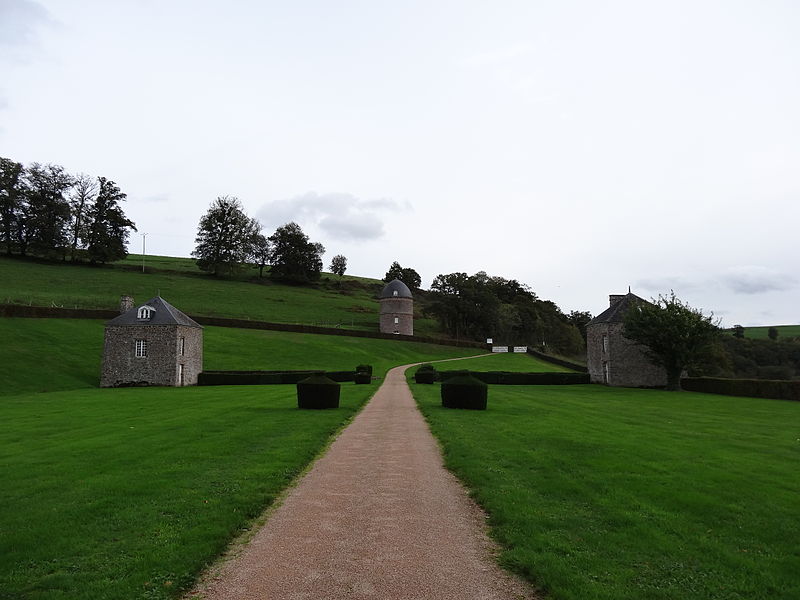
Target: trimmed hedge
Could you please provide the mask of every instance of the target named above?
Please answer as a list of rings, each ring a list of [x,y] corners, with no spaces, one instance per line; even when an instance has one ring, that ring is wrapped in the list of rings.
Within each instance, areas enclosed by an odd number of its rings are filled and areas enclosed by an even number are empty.
[[[352,371],[331,371],[327,372],[308,370],[303,371],[204,371],[199,374],[197,385],[203,386],[226,385],[261,385],[284,384],[295,384],[315,373],[322,373],[330,379],[336,382],[345,382],[354,381],[356,374]]]
[[[357,384],[370,384],[372,381],[372,377],[370,373],[365,371],[357,371],[354,376],[354,382]]]
[[[487,384],[508,385],[568,385],[589,384],[589,373],[545,372],[513,372],[495,371],[483,372],[471,371],[472,376]],[[438,371],[439,380],[444,382],[453,377],[460,375],[464,371]]]
[[[527,353],[539,359],[583,373],[588,373],[588,369],[586,365],[584,365],[559,358],[554,357],[544,353],[534,350],[529,347]]]
[[[800,381],[788,380],[769,380],[731,379],[704,377],[681,378],[681,387],[685,390],[690,391],[725,395],[800,401]]]
[[[356,373],[364,372],[367,373],[371,376],[373,372],[373,368],[372,365],[364,364],[359,364],[361,365],[357,365],[355,369]]]
[[[467,371],[462,371],[457,375],[452,377],[447,380],[442,382],[441,391],[442,406],[448,408],[453,408],[475,410],[486,410],[488,395],[488,385],[480,380],[474,377]]]
[[[437,373],[433,370],[417,370],[414,375],[415,382],[418,384],[432,384],[436,381],[437,377]]]
[[[297,383],[297,396],[299,409],[319,409],[338,408],[340,396],[340,384],[325,376],[324,374],[318,373],[304,379]]]

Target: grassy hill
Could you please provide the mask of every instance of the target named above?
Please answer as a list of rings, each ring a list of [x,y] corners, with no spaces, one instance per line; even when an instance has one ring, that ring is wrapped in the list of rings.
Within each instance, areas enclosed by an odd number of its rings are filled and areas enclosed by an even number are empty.
[[[796,337],[800,337],[800,325],[782,325],[778,326],[774,326],[778,333],[778,340]],[[756,327],[744,327],[744,337],[754,339],[768,339],[768,335],[769,329],[773,326],[760,326]],[[726,332],[731,334],[733,333],[733,329],[727,329]]]
[[[0,303],[87,308],[116,309],[122,294],[132,295],[137,301],[143,301],[159,294],[186,313],[198,315],[237,318],[275,322],[331,326],[372,331],[377,331],[379,305],[376,298],[383,284],[377,280],[345,276],[340,282],[338,276],[327,274],[317,283],[302,286],[277,283],[266,277],[259,280],[257,270],[247,270],[232,279],[215,278],[200,271],[192,259],[146,256],[146,273],[141,272],[141,256],[131,255],[126,260],[110,265],[93,267],[85,264],[55,263],[0,256]],[[417,314],[415,320],[415,333],[422,335],[438,335],[436,323]]]

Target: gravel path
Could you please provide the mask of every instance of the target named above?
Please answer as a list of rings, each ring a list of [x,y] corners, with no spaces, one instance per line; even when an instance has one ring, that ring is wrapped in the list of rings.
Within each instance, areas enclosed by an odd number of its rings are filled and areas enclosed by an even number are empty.
[[[191,597],[217,600],[330,599],[503,599],[536,598],[528,587],[497,567],[492,557],[494,547],[485,534],[484,517],[454,476],[446,471],[437,445],[414,402],[404,376],[405,367],[392,368],[376,395],[286,498],[246,546],[194,591]]]

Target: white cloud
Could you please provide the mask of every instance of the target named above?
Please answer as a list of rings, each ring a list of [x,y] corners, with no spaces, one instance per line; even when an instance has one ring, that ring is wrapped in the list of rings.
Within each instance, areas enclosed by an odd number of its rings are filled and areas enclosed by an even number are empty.
[[[390,199],[361,200],[351,194],[343,193],[318,194],[314,191],[288,199],[274,201],[264,204],[257,212],[257,216],[266,228],[277,227],[293,220],[302,225],[316,225],[333,239],[362,241],[377,239],[383,236],[385,232],[381,213],[405,211],[410,210],[410,205],[406,202],[401,203]]]
[[[783,291],[791,289],[796,286],[797,281],[794,277],[776,270],[760,266],[736,266],[728,269],[722,276],[723,283],[735,293],[742,294],[758,294],[773,291]]]

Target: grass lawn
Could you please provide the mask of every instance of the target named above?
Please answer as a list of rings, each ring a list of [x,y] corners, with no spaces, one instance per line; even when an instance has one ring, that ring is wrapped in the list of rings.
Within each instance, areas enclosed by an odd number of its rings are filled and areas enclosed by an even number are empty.
[[[82,264],[36,262],[0,256],[0,303],[89,308],[117,309],[121,294],[130,294],[138,301],[145,301],[159,293],[172,304],[188,314],[258,320],[271,322],[307,324],[375,331],[378,325],[379,304],[376,297],[380,290],[380,282],[350,277],[340,288],[333,280],[309,286],[298,286],[275,283],[268,279],[238,278],[231,280],[211,277],[198,271],[191,260],[167,257],[150,257],[160,268],[143,273],[136,270],[132,264],[119,268],[113,265],[94,267]],[[434,319],[417,318],[414,331],[419,335],[438,335]]]
[[[452,370],[463,369],[475,371],[498,371],[521,372],[571,372],[571,370],[539,359],[531,355],[520,353],[494,353],[489,355],[433,365],[439,370]]]
[[[376,386],[343,385],[340,410],[298,411],[294,386],[259,386],[85,390],[3,397],[0,407],[0,529],[0,598],[61,599],[172,598],[191,585],[199,571],[222,552],[228,543],[274,500],[375,390]]]
[[[345,370],[362,363],[373,364],[374,376],[382,376],[389,367],[414,362],[473,355],[481,350],[389,340],[214,327],[204,327],[204,367],[208,369],[251,370],[304,369]],[[0,395],[97,387],[99,381],[103,344],[103,320],[0,318],[0,366]]]
[[[490,386],[487,412],[447,410],[440,407],[439,386],[411,384],[414,395],[444,450],[447,466],[462,479],[489,514],[493,535],[505,549],[500,561],[542,588],[552,599],[791,599],[800,598],[800,470],[800,403],[698,394],[583,386]]]
[[[778,340],[800,336],[800,325],[783,325],[781,326],[775,326],[775,328],[778,332]],[[744,338],[761,339],[768,339],[769,326],[765,326],[761,327],[746,327],[744,331]],[[732,335],[733,330],[725,330]]]

